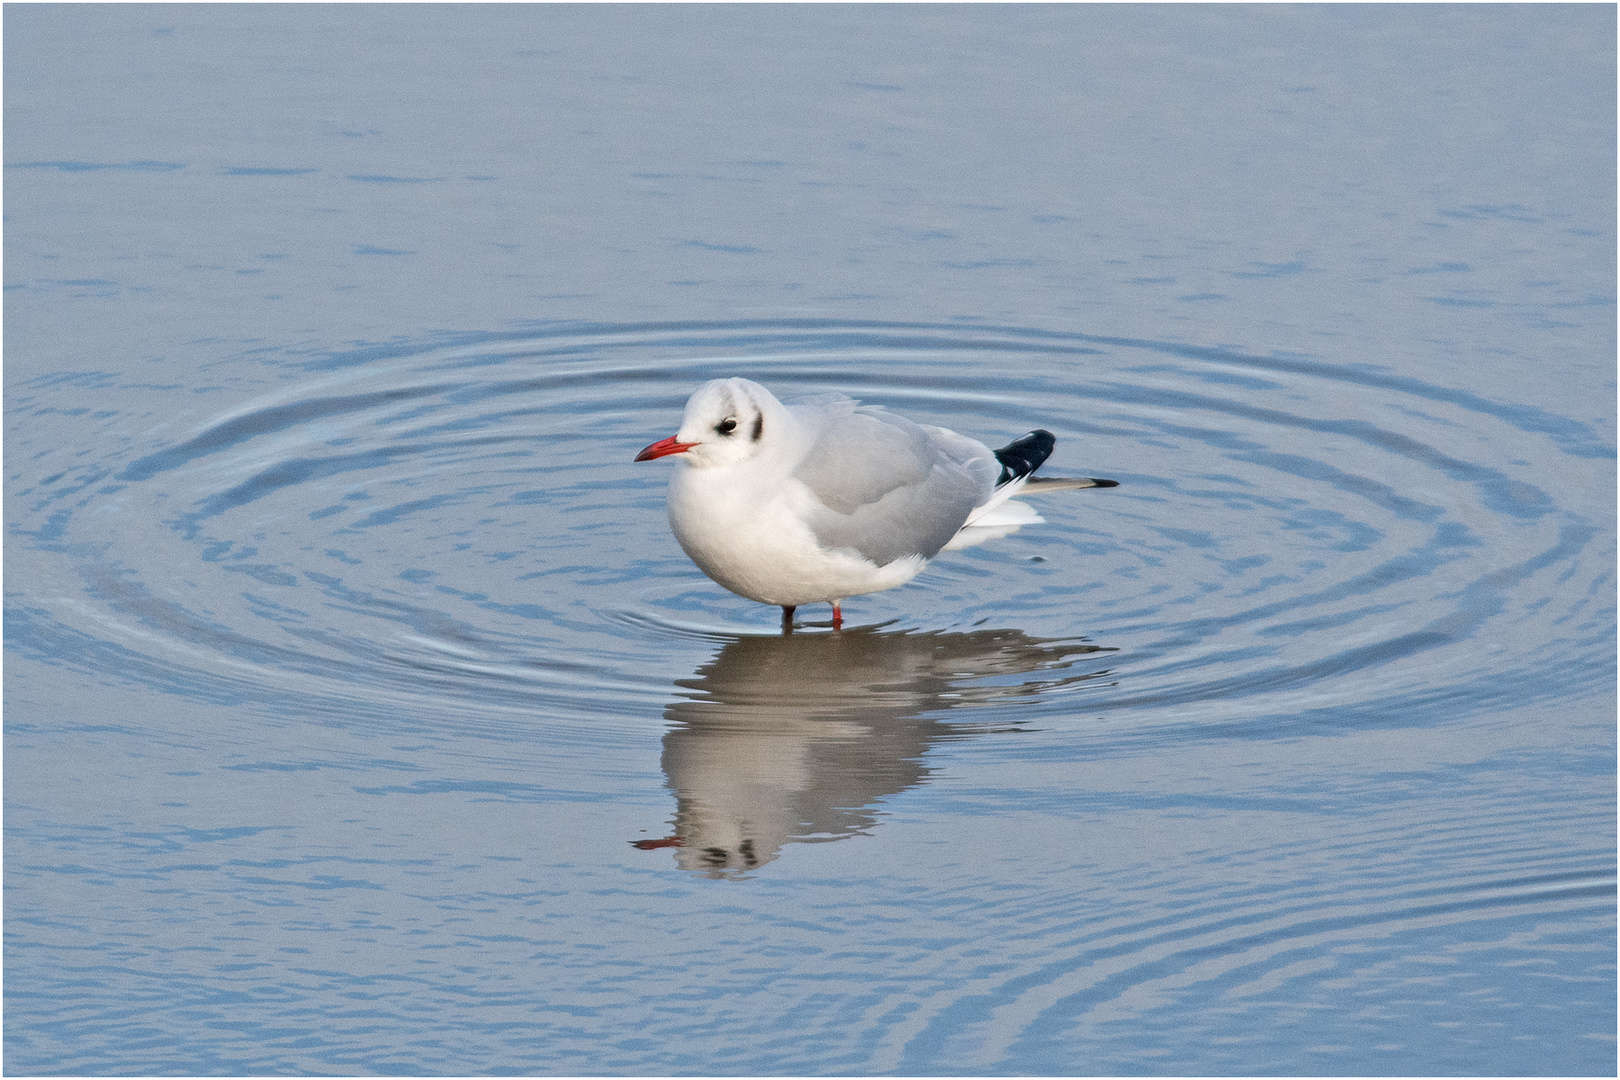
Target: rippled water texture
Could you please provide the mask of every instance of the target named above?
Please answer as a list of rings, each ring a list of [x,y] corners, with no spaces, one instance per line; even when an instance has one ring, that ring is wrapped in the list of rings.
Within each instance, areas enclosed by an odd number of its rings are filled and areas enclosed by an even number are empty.
[[[1490,707],[1553,701],[1609,679],[1606,527],[1582,507],[1608,451],[1582,424],[1381,371],[1080,335],[941,327],[749,324],[513,333],[462,343],[289,361],[308,376],[193,429],[138,443],[109,423],[102,460],[75,448],[18,496],[18,527],[64,576],[56,602],[17,609],[12,632],[51,656],[77,655],[195,697],[316,696],[337,710],[376,717],[494,708],[567,720],[586,708],[602,722],[636,722],[655,710],[694,652],[776,630],[778,611],[733,597],[694,572],[661,521],[668,467],[629,464],[640,444],[673,428],[690,387],[745,370],[789,396],[833,388],[997,443],[1037,422],[1063,433],[1047,472],[1109,475],[1122,489],[1036,495],[1049,522],[1006,542],[942,558],[912,587],[851,601],[852,623],[895,639],[1014,623],[1036,639],[1081,637],[1107,647],[1108,676],[1031,691],[1027,719],[1093,709],[1141,711],[1135,732],[1212,734],[1223,725],[1309,728],[1317,722],[1432,724]],[[37,412],[62,379],[51,376],[12,388],[13,407]],[[126,397],[170,392],[98,382],[148,426]],[[887,665],[862,663],[859,688]],[[108,513],[118,515],[117,542],[105,543]]]
[[[878,281],[851,261],[852,291],[771,307],[739,281],[673,279],[636,300],[606,290],[522,301],[507,276],[438,274],[440,290],[508,313],[468,330],[394,309],[386,336],[355,330],[346,288],[390,302],[382,234],[335,272],[289,242],[286,323],[243,337],[224,284],[173,291],[163,270],[121,280],[119,240],[68,241],[75,218],[38,216],[55,184],[97,184],[105,224],[139,218],[128,183],[165,184],[158,148],[121,170],[95,169],[23,124],[27,155],[8,145],[12,326],[7,388],[7,1071],[14,1073],[802,1074],[1613,1073],[1614,1012],[1612,311],[1581,279],[1484,327],[1454,290],[1394,356],[1336,341],[1323,314],[1317,348],[1278,347],[1265,321],[1288,307],[1272,287],[1331,293],[1379,321],[1367,261],[1234,272],[1230,295],[1186,294],[1175,317],[1040,308],[1070,288],[1042,269],[1026,313],[941,312],[864,293]],[[1033,495],[1046,523],[938,560],[903,588],[848,600],[842,632],[817,605],[784,637],[777,610],[727,594],[686,560],[664,522],[670,462],[632,463],[638,448],[671,434],[694,386],[730,374],[756,378],[785,399],[837,390],[996,445],[1037,426],[1059,437],[1044,473],[1111,477],[1120,487]],[[375,11],[401,34],[377,55],[489,44],[469,27],[547,27],[583,48],[627,13]],[[224,51],[272,11],[107,15],[149,47],[196,32]],[[1478,205],[1453,221],[1500,224],[1556,264],[1581,215]],[[760,255],[758,274],[786,273],[794,257],[725,237],[730,203],[719,198],[692,259]],[[344,223],[392,195],[382,164],[312,198]],[[983,31],[986,57],[1035,49],[985,8],[938,24]],[[65,20],[99,42],[84,9],[8,22],[7,53]],[[345,168],[330,147],[252,174],[299,182]],[[428,232],[488,205],[443,187]],[[844,92],[905,98],[906,76],[875,69]],[[803,122],[884,131],[888,105]],[[556,238],[548,258],[589,262],[599,242],[583,234]],[[1091,244],[1087,264],[1141,257],[1118,236]],[[982,265],[997,274],[1037,248],[1032,232]],[[731,16],[730,33],[789,17],[775,11]],[[315,48],[296,33],[268,47],[283,59]],[[8,108],[43,107],[8,73]],[[367,127],[344,121],[330,146],[361,145]],[[821,24],[830,50],[850,31],[843,12]],[[829,198],[869,211],[873,196],[855,187]],[[50,276],[52,243],[78,268]],[[176,340],[149,356],[166,316]],[[105,277],[81,268],[101,244]]]

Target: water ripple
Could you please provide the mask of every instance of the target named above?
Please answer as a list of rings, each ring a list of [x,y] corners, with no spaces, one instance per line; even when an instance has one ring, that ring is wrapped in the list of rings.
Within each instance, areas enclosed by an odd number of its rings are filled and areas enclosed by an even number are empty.
[[[54,591],[14,614],[13,647],[94,670],[114,670],[193,697],[314,694],[364,707],[519,707],[572,724],[590,687],[636,687],[620,708],[599,699],[592,714],[641,714],[669,681],[668,642],[697,647],[772,631],[771,614],[714,589],[685,562],[661,522],[662,473],[627,463],[635,448],[669,427],[690,387],[712,375],[751,374],[787,394],[838,387],[990,440],[1036,422],[1061,433],[1052,472],[1098,472],[1124,481],[1105,496],[1045,498],[1049,526],[938,563],[910,587],[852,603],[856,620],[893,633],[1015,621],[1049,638],[1081,634],[1119,651],[1112,683],[1086,706],[1138,716],[1144,732],[1191,715],[1204,730],[1346,703],[1424,723],[1484,703],[1547,701],[1587,685],[1602,669],[1602,610],[1593,605],[1605,531],[1543,483],[1612,453],[1581,423],[1376,369],[1012,327],[778,320],[774,321],[547,326],[305,356],[260,351],[258,364],[323,374],[166,442],[136,435],[103,441],[120,449],[98,461],[70,460],[32,488],[11,526],[42,557],[55,552]],[[1052,717],[1066,709],[1058,689],[1023,704]],[[109,436],[132,423],[114,414]]]

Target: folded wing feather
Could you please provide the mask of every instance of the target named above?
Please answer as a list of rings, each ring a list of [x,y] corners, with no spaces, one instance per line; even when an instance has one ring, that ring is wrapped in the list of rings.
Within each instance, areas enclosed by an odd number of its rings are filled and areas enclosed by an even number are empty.
[[[809,516],[810,528],[821,546],[852,550],[880,566],[911,555],[931,557],[951,543],[973,511],[991,499],[999,466],[983,444],[943,429],[923,427],[877,408],[855,406],[854,402],[822,399],[817,402],[819,426],[793,475],[816,500]]]

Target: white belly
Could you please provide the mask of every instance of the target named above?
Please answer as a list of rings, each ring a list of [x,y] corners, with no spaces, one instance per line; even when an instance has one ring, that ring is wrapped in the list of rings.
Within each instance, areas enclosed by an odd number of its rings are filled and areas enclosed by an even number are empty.
[[[786,606],[832,601],[895,587],[912,579],[927,562],[920,555],[901,559],[881,567],[851,550],[822,550],[796,507],[809,494],[791,478],[765,489],[733,470],[678,468],[671,482],[668,513],[672,530],[686,554],[712,579],[734,593],[762,603]]]

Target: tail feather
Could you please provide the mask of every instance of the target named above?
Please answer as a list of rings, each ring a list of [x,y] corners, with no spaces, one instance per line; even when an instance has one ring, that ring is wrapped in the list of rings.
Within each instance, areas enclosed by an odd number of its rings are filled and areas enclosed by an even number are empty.
[[[1042,523],[1045,519],[1027,504],[1003,497],[975,510],[964,525],[944,547],[942,551],[955,551],[1009,535],[1025,525]],[[1010,491],[1005,487],[1001,491]]]
[[[1033,508],[1012,498],[1021,492],[1119,486],[1115,481],[1093,478],[1044,478],[1031,475],[1051,454],[1055,446],[1055,436],[1044,430],[1035,430],[992,453],[1004,468],[987,502],[972,511],[961,528],[942,550],[954,551],[1006,536],[1023,526],[1045,521]]]

